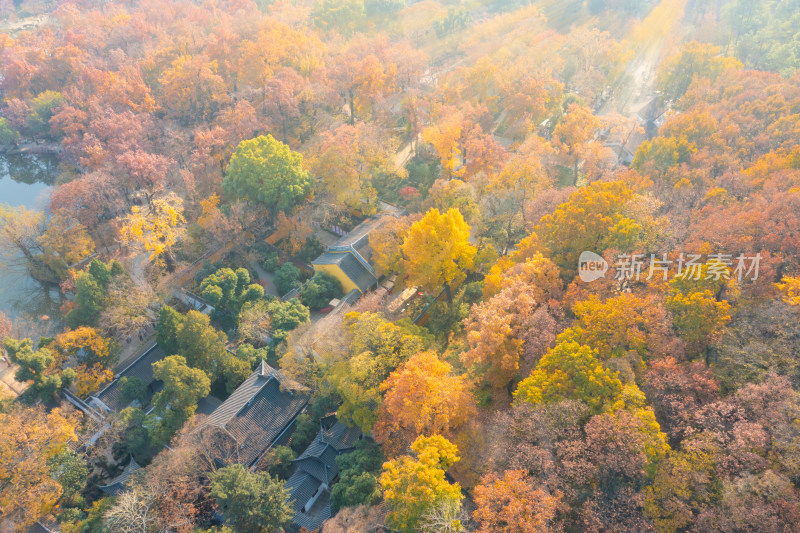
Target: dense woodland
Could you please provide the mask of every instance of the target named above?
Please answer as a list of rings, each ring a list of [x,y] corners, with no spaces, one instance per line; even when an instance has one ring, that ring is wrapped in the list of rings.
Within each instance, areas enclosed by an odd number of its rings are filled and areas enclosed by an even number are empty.
[[[601,531],[797,531],[800,525],[800,73],[800,4],[795,0],[571,0],[567,1],[433,0],[62,0],[55,2],[0,0],[0,148],[10,153],[33,148],[58,154],[58,176],[46,212],[0,204],[0,247],[66,296],[62,321],[0,315],[0,339],[25,393],[0,401],[0,521],[12,531],[25,531],[38,519],[58,520],[61,532],[277,532],[289,527],[292,513],[284,483],[295,459],[316,436],[320,418],[331,414],[370,437],[338,459],[339,479],[330,489],[335,515],[323,531],[482,532]],[[288,444],[273,449],[254,471],[213,461],[199,432],[198,402],[210,395],[227,398],[264,359],[312,394]],[[325,249],[318,232],[334,227],[349,230],[388,205],[399,213],[369,237],[375,271],[395,281],[393,292],[369,291],[343,313],[320,313],[344,292],[339,280],[302,269]],[[68,403],[66,395],[86,399],[110,382],[143,331],[151,331],[167,356],[152,367],[164,387],[151,398],[135,379],[121,385],[130,406],[99,424]],[[642,254],[641,276],[610,275],[587,284],[577,275],[581,251],[596,251],[613,267],[622,254]],[[107,496],[96,488],[118,474],[131,456],[144,467],[120,496]],[[173,295],[183,287],[214,305],[211,316],[181,307]],[[419,291],[403,314],[389,311],[390,299],[411,286]],[[684,260],[691,253],[710,258],[687,276]],[[274,277],[275,295],[258,282],[261,269]],[[760,257],[741,277],[737,257]]]

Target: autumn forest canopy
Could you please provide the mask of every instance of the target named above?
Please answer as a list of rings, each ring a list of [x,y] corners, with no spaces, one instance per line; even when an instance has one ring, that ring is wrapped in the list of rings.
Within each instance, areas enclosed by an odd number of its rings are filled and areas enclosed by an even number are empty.
[[[794,0],[0,0],[0,259],[53,304],[50,314],[0,303],[0,530],[26,532],[35,524],[67,533],[243,533],[379,531],[418,532],[781,532],[798,530],[800,510],[800,3]],[[12,199],[24,185],[44,188],[36,205]]]

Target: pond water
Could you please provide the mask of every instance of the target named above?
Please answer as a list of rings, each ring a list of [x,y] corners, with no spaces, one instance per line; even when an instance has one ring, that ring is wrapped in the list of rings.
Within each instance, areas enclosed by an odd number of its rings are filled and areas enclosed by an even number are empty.
[[[29,275],[24,263],[18,255],[3,253],[0,257],[0,308],[11,320],[25,314],[35,320],[49,322],[56,326],[61,320],[60,308],[63,300],[57,287],[40,283]],[[53,154],[43,154],[31,155],[27,154],[9,155],[0,154],[0,203],[16,206],[24,206],[30,209],[46,210],[53,184],[58,174],[58,160]]]

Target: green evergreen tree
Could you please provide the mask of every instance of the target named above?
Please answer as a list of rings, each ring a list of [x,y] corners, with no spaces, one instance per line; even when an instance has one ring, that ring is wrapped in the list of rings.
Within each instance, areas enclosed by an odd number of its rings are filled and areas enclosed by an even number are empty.
[[[211,475],[211,496],[216,499],[217,504],[235,531],[242,533],[276,533],[286,526],[294,515],[294,511],[289,501],[289,494],[282,481],[278,480],[263,472],[250,472],[240,464],[235,464],[219,470]]]

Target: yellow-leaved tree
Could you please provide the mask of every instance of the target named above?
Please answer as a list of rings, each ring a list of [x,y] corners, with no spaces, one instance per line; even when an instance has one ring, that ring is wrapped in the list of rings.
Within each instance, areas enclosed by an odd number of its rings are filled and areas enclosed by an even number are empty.
[[[541,253],[542,246],[537,235],[534,233],[522,239],[511,253],[498,259],[484,279],[484,287],[483,292],[485,299],[497,293],[503,288],[505,272],[516,264],[523,263],[533,258],[543,257]],[[548,258],[547,262],[552,263]],[[536,259],[538,262],[542,259]]]
[[[112,380],[114,375],[113,367],[117,359],[118,345],[111,339],[102,337],[97,329],[89,327],[81,327],[62,333],[56,337],[54,345],[58,353],[72,361],[75,366],[76,375],[74,383],[76,392],[80,397],[85,397],[89,394],[98,390],[103,384]]]
[[[39,247],[38,239],[44,232],[46,228],[46,220],[43,213],[23,206],[13,206],[5,204],[0,204],[0,248],[6,256],[13,256],[17,254],[24,256],[29,263],[33,263]]]
[[[47,230],[37,239],[43,251],[45,263],[63,279],[67,274],[67,269],[93,253],[95,249],[95,244],[84,225],[63,209],[56,212],[51,219]]]
[[[714,81],[723,71],[742,68],[742,64],[738,59],[724,55],[722,48],[709,44],[692,41],[683,45],[679,51],[665,61],[658,74],[657,81],[658,88],[662,91],[665,97],[677,100],[685,94],[692,82],[697,78],[705,78]]]
[[[576,318],[569,330],[573,335],[572,339],[580,344],[589,346],[597,351],[599,359],[603,361],[635,352],[642,357],[654,358],[667,353],[670,336],[669,321],[660,299],[654,296],[638,296],[631,293],[623,293],[603,301],[594,295],[583,301],[577,303],[572,307]]]
[[[657,466],[670,450],[666,436],[662,431],[652,408],[647,404],[645,395],[633,381],[623,384],[617,373],[605,368],[598,358],[596,350],[572,340],[573,335],[569,330],[559,337],[559,343],[544,356],[529,377],[520,382],[514,394],[515,401],[536,404],[556,403],[568,399],[584,402],[589,408],[591,413],[606,418],[610,423],[628,426],[634,431],[637,443],[647,458],[646,466],[647,474],[653,476]]]
[[[379,481],[384,493],[386,503],[390,510],[388,521],[391,526],[403,532],[412,532],[420,530],[418,526],[424,514],[436,506],[448,503],[459,505],[461,498],[461,488],[457,483],[451,484],[445,479],[445,473],[449,467],[459,460],[456,445],[439,435],[417,438],[411,446],[414,456],[406,455],[385,463]]]
[[[200,201],[201,208],[202,210],[200,215],[197,220],[197,224],[207,231],[213,223],[215,218],[219,216],[220,196],[216,193],[214,193],[206,199]]]
[[[451,209],[441,214],[438,209],[431,209],[424,217],[411,226],[404,240],[402,247],[405,268],[411,283],[431,291],[443,285],[449,296],[451,288],[460,284],[466,277],[466,273],[473,265],[476,249],[469,241],[470,227],[464,220],[462,215],[458,209]]]
[[[529,377],[520,382],[514,394],[516,402],[526,402],[534,404],[552,403],[567,399],[575,399],[585,402],[595,414],[609,410],[614,402],[621,396],[623,386],[616,374],[607,370],[597,358],[597,352],[589,347],[580,345],[572,340],[565,339],[544,355]]]
[[[7,412],[0,412],[0,427],[4,428],[0,442],[0,513],[5,527],[12,531],[24,531],[43,515],[49,512],[62,493],[62,486],[52,477],[48,461],[65,449],[68,442],[76,440],[75,429],[75,416],[66,415],[59,409],[54,409],[48,413],[44,406],[24,407],[16,405]]]
[[[711,291],[692,291],[687,293],[673,289],[666,301],[667,309],[673,314],[673,324],[676,330],[686,344],[687,351],[692,358],[705,352],[707,365],[708,363],[708,347],[721,338],[727,325],[731,321],[730,304],[724,300],[718,300]]]
[[[461,143],[465,126],[463,116],[459,113],[447,114],[444,118],[423,131],[422,137],[425,142],[431,144],[440,158],[442,166],[442,174],[447,177],[459,177],[462,160],[462,152]]]
[[[398,218],[390,218],[370,234],[370,247],[372,251],[372,261],[378,274],[398,273],[401,279],[404,275],[403,271],[404,267],[403,263],[402,244],[412,224],[422,217],[416,214]]]
[[[149,208],[143,208],[139,206],[132,206],[130,214],[123,218],[120,233],[121,241],[124,245],[140,247],[150,253],[149,260],[166,266],[169,271],[175,270],[175,262],[171,248],[184,234],[186,221],[183,214],[183,200],[173,192],[154,200]]]
[[[784,277],[781,283],[777,283],[777,288],[784,294],[784,301],[791,305],[800,305],[800,277]]]
[[[333,364],[328,373],[329,381],[343,401],[337,412],[337,417],[346,423],[359,426],[365,433],[370,432],[377,417],[376,411],[382,400],[380,386],[391,372],[414,355],[427,348],[429,341],[421,336],[422,328],[408,324],[395,324],[386,320],[381,314],[367,312],[365,313],[348,313],[345,318],[348,337],[348,353],[344,358],[338,353],[339,360]]]
[[[579,255],[584,251],[591,251],[600,254],[607,249],[614,248],[626,251],[632,251],[641,243],[645,232],[645,220],[641,221],[632,215],[628,205],[634,198],[634,192],[620,180],[611,182],[595,182],[572,193],[566,201],[558,206],[552,214],[543,216],[535,230],[540,241],[549,251],[551,259],[561,268],[564,279],[571,279],[577,272]]]

